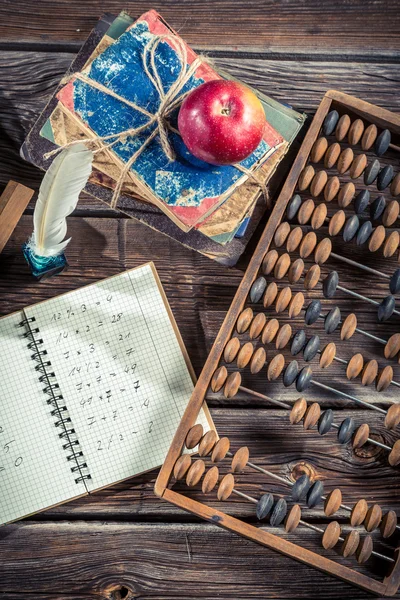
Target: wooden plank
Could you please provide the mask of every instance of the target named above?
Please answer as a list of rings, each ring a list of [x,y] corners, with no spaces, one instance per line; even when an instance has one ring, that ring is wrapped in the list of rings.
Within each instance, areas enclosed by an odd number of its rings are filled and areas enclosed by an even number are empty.
[[[239,0],[207,0],[201,3],[190,0],[183,0],[177,3],[168,3],[158,0],[152,4],[163,16],[189,43],[198,47],[213,46],[236,48],[241,45],[255,46],[264,50],[281,48],[314,50],[325,53],[338,49],[345,54],[348,48],[372,54],[389,49],[395,51],[400,49],[398,5],[394,0],[385,1],[359,0],[349,3],[343,0],[333,3],[316,4],[310,0],[290,0],[284,3],[276,3],[268,1],[244,3]],[[103,12],[117,13],[123,8],[134,16],[138,16],[150,8],[144,0],[122,4],[117,0],[89,0],[83,4],[76,0],[58,0],[56,11],[51,0],[43,0],[39,4],[31,0],[25,0],[10,11],[7,3],[0,7],[0,16],[2,20],[2,38],[11,41],[35,41],[43,43],[84,41],[97,19]]]
[[[3,193],[0,197],[0,253],[1,253],[11,234],[17,224],[34,193],[33,190],[14,181],[9,181]]]

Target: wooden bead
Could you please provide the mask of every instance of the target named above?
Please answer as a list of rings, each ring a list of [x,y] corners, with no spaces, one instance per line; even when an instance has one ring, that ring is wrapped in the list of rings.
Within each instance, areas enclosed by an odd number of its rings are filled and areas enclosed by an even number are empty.
[[[398,231],[394,229],[386,239],[383,246],[383,255],[385,258],[389,258],[395,254],[399,247],[400,239],[400,235]]]
[[[190,454],[182,454],[177,460],[174,466],[173,474],[175,479],[178,481],[184,478],[191,465],[192,460]]]
[[[281,255],[276,263],[274,270],[274,277],[279,280],[283,278],[287,273],[291,263],[291,261],[290,257],[288,253],[285,253]]]
[[[263,298],[263,305],[266,309],[267,308],[272,305],[275,301],[276,297],[278,293],[278,288],[276,282],[273,281],[268,285]]]
[[[301,258],[297,258],[291,265],[288,274],[288,279],[291,284],[295,283],[300,280],[304,270],[304,262]]]
[[[394,429],[400,422],[400,404],[392,404],[389,408],[385,417],[384,423],[386,428],[390,430]]]
[[[230,443],[229,438],[223,437],[219,439],[214,448],[211,455],[211,462],[216,463],[222,461],[225,457],[230,448]]]
[[[338,197],[338,203],[340,208],[345,208],[350,205],[354,197],[355,193],[355,186],[353,182],[348,182],[343,186],[339,192]]]
[[[348,417],[343,420],[338,429],[337,436],[340,444],[346,444],[351,438],[355,429],[355,423],[352,417]]]
[[[328,142],[326,138],[324,137],[319,137],[314,143],[310,153],[310,158],[311,162],[316,163],[317,163],[322,160],[323,157],[328,147]]]
[[[269,518],[269,522],[272,527],[276,527],[280,525],[284,520],[286,516],[287,512],[287,501],[283,498],[279,498],[272,511]]]
[[[283,312],[288,306],[290,302],[292,297],[292,293],[291,288],[287,286],[280,291],[276,300],[275,307],[276,312],[279,313]]]
[[[349,115],[345,114],[341,116],[335,130],[335,134],[336,138],[338,141],[342,141],[346,136],[350,127],[351,123],[351,121]]]
[[[304,237],[300,245],[299,252],[301,258],[303,259],[308,257],[313,251],[317,243],[317,236],[313,231],[309,231]]]
[[[391,536],[395,532],[397,524],[397,516],[394,510],[389,510],[383,517],[382,521],[380,525],[380,529],[382,537],[386,539]]]
[[[375,380],[377,376],[378,372],[378,364],[375,359],[367,362],[364,367],[361,379],[362,385],[367,386],[372,384]]]
[[[258,313],[254,318],[251,324],[250,328],[249,335],[251,339],[256,339],[261,333],[266,323],[266,315],[263,313]]]
[[[357,327],[357,318],[355,314],[354,313],[350,313],[345,319],[343,322],[341,329],[341,333],[340,336],[342,341],[350,339],[353,335]]]
[[[194,461],[190,467],[187,473],[186,478],[186,484],[190,487],[194,487],[199,482],[203,475],[205,471],[205,462],[201,459],[197,459],[199,460]]]
[[[400,462],[400,440],[397,440],[394,444],[390,453],[389,452],[388,460],[389,464],[394,467],[395,466],[397,466]]]
[[[302,227],[295,227],[290,233],[287,239],[286,248],[289,253],[291,253],[295,251],[299,245],[301,241],[303,236],[303,232],[301,228]]]
[[[285,369],[285,370],[283,374],[283,385],[286,387],[290,387],[295,381],[297,377],[299,372],[299,368],[298,363],[296,360],[292,360]]]
[[[259,302],[259,301],[263,295],[267,285],[267,283],[265,278],[261,276],[256,279],[252,285],[250,290],[249,295],[250,302],[255,303]]]
[[[280,247],[285,243],[288,236],[290,232],[291,228],[289,223],[285,221],[280,224],[277,228],[274,235],[274,243],[276,247]]]
[[[231,469],[233,473],[239,473],[243,471],[249,459],[249,449],[245,446],[238,449],[232,458]]]
[[[318,421],[320,417],[321,411],[320,406],[317,402],[313,402],[307,409],[306,413],[304,417],[303,426],[305,430],[307,430],[314,426]]]
[[[312,215],[311,221],[311,225],[314,230],[318,229],[324,225],[326,217],[327,217],[327,208],[326,204],[322,203],[315,208],[315,209]]]
[[[348,143],[351,145],[357,145],[359,142],[363,134],[364,130],[364,124],[362,120],[360,119],[356,119],[351,125],[349,130],[348,133]]]
[[[378,156],[382,156],[385,153],[389,146],[391,139],[391,134],[389,130],[385,129],[380,133],[375,142],[375,152]]]
[[[379,173],[377,179],[376,185],[378,190],[381,191],[385,190],[391,183],[393,179],[393,169],[392,165],[388,165],[384,167],[383,167]]]
[[[266,360],[266,352],[264,348],[263,347],[259,347],[253,355],[251,359],[250,366],[250,370],[252,374],[255,374],[259,372],[264,367]]]
[[[250,360],[253,354],[254,350],[253,344],[250,342],[248,342],[242,346],[238,354],[237,359],[237,365],[239,369],[242,369],[246,367]]]
[[[367,156],[364,154],[359,154],[353,161],[350,168],[350,176],[352,179],[356,179],[361,176],[361,175],[364,171],[367,165]]]
[[[354,209],[357,215],[358,214],[362,214],[366,209],[370,201],[370,194],[369,190],[365,189],[358,193],[357,195],[354,202]]]
[[[372,147],[375,142],[378,133],[377,128],[375,124],[370,124],[365,130],[363,134],[361,142],[361,146],[364,151],[368,150]]]
[[[285,531],[288,533],[294,531],[298,526],[301,519],[301,508],[298,504],[294,504],[291,508],[286,518],[285,523]]]
[[[374,231],[369,241],[369,246],[368,244],[369,249],[371,252],[375,252],[380,248],[383,243],[385,239],[386,232],[384,227],[380,224]]]
[[[199,454],[201,457],[208,456],[211,452],[217,442],[218,437],[215,430],[209,430],[203,437],[199,445]]]
[[[298,187],[299,191],[303,191],[307,190],[315,174],[315,171],[312,165],[307,165],[300,174],[298,182]]]
[[[386,207],[382,216],[382,222],[384,226],[389,227],[394,224],[399,216],[400,208],[400,203],[396,200],[391,200]]]
[[[341,319],[341,314],[340,310],[338,306],[332,308],[325,317],[324,326],[326,333],[330,334],[336,331]]]
[[[311,199],[306,199],[302,204],[298,212],[297,217],[298,222],[300,225],[304,225],[308,223],[313,213],[315,206],[315,202]]]
[[[267,493],[262,495],[257,503],[256,509],[256,513],[257,519],[261,521],[266,518],[269,514],[274,503],[274,499],[273,494]]]
[[[384,391],[388,388],[391,383],[393,379],[393,369],[390,365],[386,365],[380,372],[376,380],[376,388],[378,392]]]
[[[233,474],[229,473],[224,476],[219,485],[217,493],[217,497],[219,501],[224,501],[228,499],[232,493],[234,486],[234,479]]]
[[[381,167],[380,163],[378,159],[375,159],[369,163],[364,172],[364,184],[368,186],[372,184],[376,180],[381,169]]]
[[[400,333],[396,333],[391,336],[385,346],[384,353],[384,355],[386,359],[393,358],[400,352]]]
[[[224,396],[227,398],[231,398],[235,396],[241,384],[241,376],[239,372],[232,372],[228,377],[224,389]]]
[[[332,249],[332,243],[330,238],[323,238],[319,243],[315,250],[314,259],[316,264],[320,265],[325,263],[328,259],[331,253]]]
[[[324,160],[324,164],[325,168],[330,169],[335,165],[338,159],[341,152],[341,147],[339,143],[335,142],[335,143],[331,144],[327,150],[325,154]]]
[[[318,422],[318,431],[320,435],[324,435],[329,432],[332,428],[334,419],[334,414],[332,410],[333,409],[328,409],[322,413],[320,418]]]
[[[340,174],[342,174],[346,173],[349,169],[354,159],[354,153],[352,149],[350,148],[345,148],[341,153],[338,160],[337,165],[337,169]]]
[[[359,376],[364,366],[364,358],[362,354],[358,353],[353,355],[347,364],[346,373],[346,378],[352,380]]]
[[[356,551],[359,545],[360,539],[360,533],[356,530],[351,530],[346,536],[343,543],[342,548],[342,556],[347,557],[352,556]]]
[[[365,518],[368,511],[368,505],[365,499],[360,499],[355,505],[351,511],[350,522],[352,527],[356,527],[362,524]]]
[[[368,535],[362,539],[358,547],[356,552],[357,562],[361,564],[365,563],[370,557],[373,549],[373,544],[371,536]]]
[[[324,198],[326,202],[330,202],[335,198],[338,193],[340,189],[340,181],[338,177],[336,176],[332,176],[334,177],[329,178],[327,183],[324,189]]]
[[[373,504],[369,509],[366,515],[364,522],[364,526],[367,532],[371,532],[375,530],[379,525],[382,519],[382,508],[377,504]]]
[[[290,302],[288,310],[288,314],[290,318],[295,318],[300,314],[305,302],[304,294],[301,292],[297,292]]]
[[[354,436],[352,444],[354,450],[362,447],[363,446],[364,446],[368,439],[370,430],[368,423],[364,423],[359,426]]]
[[[343,210],[339,210],[330,218],[328,230],[331,237],[333,237],[339,234],[342,229],[345,222],[346,218],[345,212]]]
[[[390,188],[390,192],[393,197],[400,195],[400,171],[394,178],[391,184]]]
[[[295,194],[289,201],[287,206],[286,213],[286,217],[289,221],[290,220],[294,219],[302,202],[301,196],[299,194]]]
[[[324,504],[324,511],[325,515],[329,517],[336,513],[339,509],[341,505],[342,501],[342,494],[340,489],[336,488],[329,493],[326,498]]]
[[[217,466],[212,466],[206,473],[203,480],[202,485],[202,492],[205,494],[210,493],[215,487],[218,481],[219,477],[219,470]]]
[[[265,275],[269,275],[274,269],[276,263],[279,257],[279,255],[276,249],[272,249],[267,252],[263,260],[261,269],[263,274]]]
[[[334,131],[339,119],[339,115],[337,111],[336,110],[332,110],[327,114],[325,118],[322,126],[322,130],[325,135],[329,135]]]
[[[247,330],[251,323],[253,318],[253,310],[249,307],[244,310],[241,313],[238,318],[236,326],[237,332],[240,334],[244,333]]]
[[[301,352],[304,347],[306,343],[306,334],[304,329],[302,329],[297,331],[293,338],[291,345],[290,351],[293,357],[294,356],[295,356]]]
[[[292,499],[296,502],[305,499],[310,488],[312,484],[307,474],[304,474],[297,478],[293,485],[291,489],[291,495]]]
[[[320,357],[319,363],[321,368],[326,368],[330,366],[334,359],[336,355],[336,345],[332,342],[328,344],[327,345],[323,350]]]
[[[276,337],[275,342],[276,349],[280,350],[286,347],[292,335],[292,329],[290,325],[286,323],[280,329]]]
[[[328,180],[328,176],[326,172],[322,170],[315,174],[311,183],[310,188],[310,192],[313,197],[317,197],[320,195],[324,188]]]
[[[290,422],[292,425],[300,422],[303,418],[306,412],[307,408],[307,401],[302,397],[297,399],[292,408],[289,417]]]
[[[265,344],[272,342],[276,335],[280,327],[279,322],[277,319],[273,318],[268,321],[263,331],[262,336],[262,343]]]
[[[211,388],[213,392],[217,392],[222,388],[225,383],[228,376],[228,372],[225,366],[221,366],[215,371],[211,380]]]
[[[228,363],[232,363],[240,349],[240,342],[239,338],[235,337],[232,337],[227,344],[224,349],[224,354],[223,354],[225,362]]]
[[[315,356],[319,350],[320,344],[320,339],[318,335],[313,335],[308,341],[305,346],[303,350],[303,357],[306,362],[310,362]]]
[[[315,288],[318,283],[320,279],[321,271],[319,264],[315,264],[310,267],[310,268],[307,272],[307,273],[304,280],[304,288],[307,290],[311,290]]]
[[[199,423],[195,425],[189,430],[189,431],[186,437],[185,444],[188,449],[192,449],[196,447],[200,441],[203,436],[203,426]]]
[[[267,379],[270,381],[274,381],[279,377],[283,370],[285,364],[285,360],[283,354],[277,354],[271,361],[268,366],[267,371]]]
[[[336,545],[341,534],[341,527],[337,521],[333,521],[328,524],[325,530],[322,539],[322,545],[325,550],[332,549]]]
[[[400,268],[397,268],[392,274],[389,281],[389,285],[390,293],[394,295],[398,294],[400,291]]]

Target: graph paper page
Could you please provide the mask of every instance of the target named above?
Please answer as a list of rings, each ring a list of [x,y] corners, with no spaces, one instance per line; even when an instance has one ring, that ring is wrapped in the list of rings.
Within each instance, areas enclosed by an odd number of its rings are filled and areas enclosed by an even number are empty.
[[[67,458],[69,453],[62,448],[63,442],[59,437],[60,430],[55,425],[56,417],[51,414],[52,407],[46,403],[48,396],[43,393],[44,383],[39,382],[40,373],[34,368],[37,364],[32,358],[34,350],[26,348],[29,340],[22,336],[27,331],[26,326],[18,326],[24,317],[22,311],[0,319],[0,491],[0,524],[9,522],[84,493],[85,489],[84,483],[76,484],[70,469],[71,465]]]
[[[146,265],[27,309],[27,313],[34,316],[64,398],[91,477],[87,484],[91,490],[154,468],[162,464],[193,389],[193,384],[179,340],[179,333],[175,330],[158,284],[158,278],[151,264]],[[201,419],[205,428],[210,429],[203,413]]]

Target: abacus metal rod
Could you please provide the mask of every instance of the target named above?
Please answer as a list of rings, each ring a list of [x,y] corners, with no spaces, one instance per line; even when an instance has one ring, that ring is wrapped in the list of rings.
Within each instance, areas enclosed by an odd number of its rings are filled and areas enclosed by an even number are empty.
[[[347,365],[349,364],[349,361],[347,361],[335,355],[334,360],[342,364]],[[390,383],[391,384],[395,386],[400,387],[400,383],[394,380],[391,380]],[[323,353],[320,351],[317,352],[321,355]]]
[[[359,268],[371,274],[390,280],[392,278],[388,274],[384,273],[372,268],[352,260],[346,257],[344,257],[333,252],[331,252],[329,256],[346,263],[357,268]]]
[[[325,390],[330,391],[337,395],[344,397],[353,401],[356,403],[361,405],[367,408],[372,409],[385,415],[387,414],[387,411],[367,402],[340,390],[337,389],[312,379],[311,378],[310,383]]]
[[[367,302],[376,306],[380,306],[380,303],[372,299],[357,293],[353,291],[343,287],[339,285],[337,285],[337,289],[343,292],[356,298]],[[400,312],[395,309],[394,308],[393,313],[393,314],[400,315]]]
[[[386,345],[388,341],[378,337],[373,334],[362,329],[356,327],[355,330],[356,331],[361,334],[367,337],[384,345]],[[323,313],[320,313],[319,317],[324,319],[327,315]],[[343,321],[339,321],[338,325],[340,325],[344,322]],[[303,308],[303,310],[308,310],[305,308]]]

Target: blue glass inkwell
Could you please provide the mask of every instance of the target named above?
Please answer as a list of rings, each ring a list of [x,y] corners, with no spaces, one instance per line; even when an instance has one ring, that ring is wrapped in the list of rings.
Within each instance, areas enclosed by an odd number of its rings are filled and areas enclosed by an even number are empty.
[[[36,255],[32,250],[32,249],[28,241],[22,248],[24,256],[29,266],[34,277],[39,280],[45,278],[47,278],[60,273],[68,266],[68,262],[64,253],[55,256],[45,257]]]

